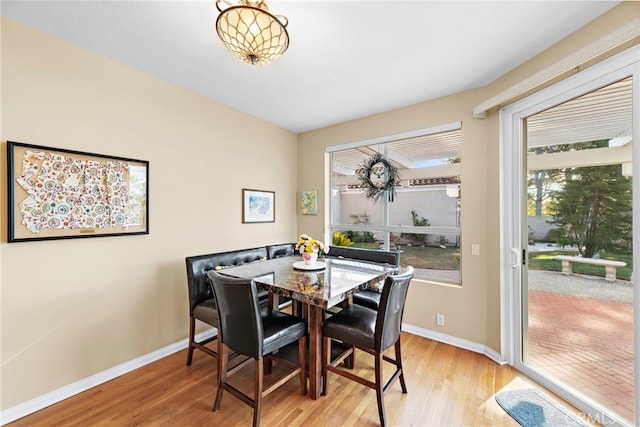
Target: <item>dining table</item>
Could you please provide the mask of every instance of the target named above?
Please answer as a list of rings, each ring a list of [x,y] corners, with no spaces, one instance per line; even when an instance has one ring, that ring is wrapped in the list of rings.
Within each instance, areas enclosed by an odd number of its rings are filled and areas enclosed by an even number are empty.
[[[322,380],[322,325],[328,309],[341,305],[344,301],[348,301],[352,295],[380,281],[397,270],[396,266],[343,258],[321,258],[313,264],[306,264],[300,256],[288,256],[261,261],[257,261],[223,269],[218,273],[238,278],[253,279],[258,288],[269,291],[269,300],[273,309],[278,309],[278,296],[288,297],[297,305],[301,306],[302,310],[294,310],[295,314],[304,315],[308,324],[309,340],[309,393],[311,398],[316,399],[320,396]]]

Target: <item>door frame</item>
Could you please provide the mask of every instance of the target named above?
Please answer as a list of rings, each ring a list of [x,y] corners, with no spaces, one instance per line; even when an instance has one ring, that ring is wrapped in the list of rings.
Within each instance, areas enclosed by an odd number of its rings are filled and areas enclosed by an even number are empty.
[[[543,374],[522,363],[523,272],[527,254],[527,233],[526,152],[524,148],[525,123],[524,119],[536,113],[589,92],[626,77],[633,76],[632,102],[633,118],[632,126],[633,156],[633,201],[640,201],[640,46],[635,46],[606,60],[506,107],[499,111],[500,133],[499,139],[500,155],[500,275],[501,315],[501,359],[591,416],[593,421],[609,425],[625,425],[624,421],[614,415],[601,410]],[[634,321],[634,373],[636,420],[640,419],[640,289],[640,275],[636,274],[633,279]],[[633,211],[633,263],[640,267],[640,208]]]

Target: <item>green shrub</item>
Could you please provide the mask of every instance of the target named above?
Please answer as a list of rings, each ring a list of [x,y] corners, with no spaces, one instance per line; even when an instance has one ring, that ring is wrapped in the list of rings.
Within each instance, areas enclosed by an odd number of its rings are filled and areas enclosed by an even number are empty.
[[[401,237],[410,241],[412,244],[425,245],[427,244],[427,235],[406,233],[402,233]],[[411,213],[412,222],[414,226],[430,226],[429,220],[423,217],[419,218],[417,212],[412,210]]]
[[[364,232],[356,231],[347,231],[347,237],[354,242],[361,243],[374,243],[375,239],[373,233],[368,231]],[[351,214],[350,217],[353,224],[359,224],[370,225],[370,216],[365,212],[361,214]]]

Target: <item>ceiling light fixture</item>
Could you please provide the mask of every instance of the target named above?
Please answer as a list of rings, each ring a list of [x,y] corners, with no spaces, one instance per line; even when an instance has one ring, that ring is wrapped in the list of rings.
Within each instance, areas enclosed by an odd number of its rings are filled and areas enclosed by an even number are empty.
[[[252,65],[261,65],[273,62],[285,52],[289,45],[289,37],[286,28],[288,21],[286,17],[269,13],[268,8],[265,1],[238,0],[238,4],[234,5],[226,0],[217,0],[216,5],[220,13],[216,22],[216,29],[219,37],[230,52],[239,59]],[[221,3],[227,4],[228,8],[222,9]]]

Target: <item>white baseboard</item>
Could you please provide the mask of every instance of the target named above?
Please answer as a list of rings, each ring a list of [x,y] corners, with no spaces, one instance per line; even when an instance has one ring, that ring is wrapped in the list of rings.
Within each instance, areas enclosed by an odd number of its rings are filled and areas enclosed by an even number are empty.
[[[0,413],[0,425],[4,425],[75,395],[153,362],[188,347],[188,338],[180,341],[132,360],[98,373],[86,378],[7,409]],[[196,341],[201,341],[214,335],[216,328],[210,328],[196,335]]]
[[[101,372],[43,395],[0,412],[0,425],[4,425],[94,387],[181,350],[188,346],[188,338]],[[496,363],[504,364],[499,353],[488,347],[483,345],[430,330],[403,323],[401,330],[429,339],[485,355]],[[201,341],[214,335],[215,329],[211,328],[196,335],[196,341]]]
[[[402,325],[402,330],[406,332],[446,344],[478,353],[484,355],[495,362],[502,365],[507,361],[503,361],[500,354],[494,350],[484,345],[427,329],[421,328],[404,323]]]

